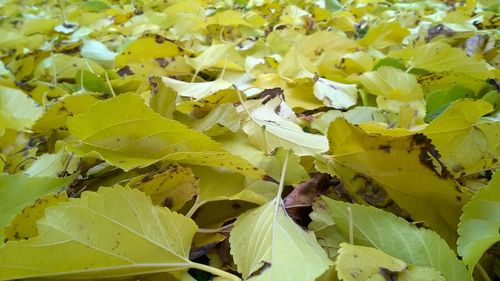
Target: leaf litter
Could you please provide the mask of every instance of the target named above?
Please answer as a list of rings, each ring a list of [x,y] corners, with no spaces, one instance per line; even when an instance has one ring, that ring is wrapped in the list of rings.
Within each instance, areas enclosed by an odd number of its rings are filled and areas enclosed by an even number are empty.
[[[0,4],[0,232],[0,280],[35,278],[147,280],[207,280],[215,276],[228,280],[490,280],[500,277],[500,258],[495,253],[499,224],[498,171],[500,167],[500,112],[497,2],[484,0],[452,1],[255,1],[251,0],[167,1],[20,1],[5,1]]]

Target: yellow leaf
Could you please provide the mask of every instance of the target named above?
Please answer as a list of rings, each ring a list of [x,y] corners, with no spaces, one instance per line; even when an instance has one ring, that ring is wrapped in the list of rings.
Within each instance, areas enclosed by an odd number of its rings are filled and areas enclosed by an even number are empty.
[[[399,206],[410,214],[414,219],[423,221],[440,234],[452,245],[455,243],[457,225],[462,206],[469,200],[470,195],[462,190],[460,186],[456,183],[443,163],[439,154],[428,138],[421,134],[402,136],[389,136],[367,133],[360,128],[350,124],[338,117],[330,126],[328,134],[333,168],[344,181],[348,182],[359,176],[363,177],[380,185]],[[335,167],[348,167],[354,174],[343,172]]]
[[[476,100],[466,99],[455,102],[444,112],[429,124],[422,132],[432,140],[432,144],[435,145],[442,157],[442,161],[450,168],[454,176],[458,177],[496,168],[500,165],[499,161],[498,146],[500,142],[500,122],[481,122],[478,118],[494,110],[491,104],[482,100]]]
[[[66,192],[62,192],[57,194],[49,194],[38,199],[33,203],[23,209],[22,212],[17,215],[5,229],[5,239],[9,241],[26,239],[34,237],[38,235],[37,224],[36,226],[37,221],[44,217],[45,213],[44,213],[47,208],[52,207],[62,202],[69,201]]]
[[[53,130],[66,129],[66,122],[67,118],[74,115],[81,114],[87,112],[92,105],[99,101],[99,100],[95,95],[91,94],[82,94],[80,95],[73,95],[64,97],[64,98],[56,103],[51,107],[37,120],[33,126],[33,131],[41,133],[48,133]]]
[[[190,169],[179,166],[170,166],[165,170],[139,176],[131,180],[128,185],[129,187],[137,189],[143,192],[151,198],[153,204],[166,207],[172,210],[177,211],[183,207],[185,203],[193,198],[198,192],[197,183],[197,179]]]
[[[373,27],[370,27],[367,33],[359,42],[362,45],[366,47],[378,49],[382,49],[394,45],[399,45],[405,37],[411,33],[407,29],[403,27],[398,23],[394,22],[389,23],[385,22],[377,25]]]
[[[400,272],[407,268],[407,264],[403,261],[391,256],[376,248],[353,245],[346,243],[341,243],[335,263],[338,274],[340,280],[347,281],[366,281],[372,276],[378,274],[382,268],[391,272]]]
[[[133,63],[139,63],[143,60],[159,58],[172,57],[179,55],[181,51],[177,45],[171,42],[167,39],[159,35],[144,35],[134,41],[124,49],[122,53],[116,56],[115,60],[117,67],[122,67],[128,64]]]
[[[0,250],[0,280],[48,276],[57,276],[61,278],[95,278],[128,276],[140,273],[149,273],[185,269],[193,264],[188,258],[191,241],[197,228],[192,220],[162,207],[153,206],[149,198],[137,190],[116,186],[112,188],[100,188],[98,192],[84,192],[81,197],[48,209],[44,218],[37,223],[40,235],[29,240],[8,242]]]
[[[6,129],[11,129],[19,131],[29,130],[35,121],[39,118],[43,111],[39,105],[28,96],[21,91],[13,88],[4,87],[0,85],[0,136],[4,134]]]
[[[164,118],[148,108],[139,96],[132,94],[123,94],[111,99],[95,104],[87,113],[70,118],[67,123],[70,134],[76,139],[67,142],[67,149],[79,156],[94,156],[105,160],[109,163],[127,171],[134,168],[147,166],[160,161],[174,161],[193,164],[215,166],[223,166],[238,172],[244,173],[251,176],[261,176],[262,172],[244,160],[225,151],[222,146],[203,134],[188,128],[184,125],[174,120]]]
[[[458,48],[454,48],[447,44],[442,42],[435,42],[412,48],[410,47],[403,50],[391,53],[391,57],[406,59],[411,67],[422,68],[434,72],[441,72],[448,71],[462,73],[472,77],[484,80],[493,76],[487,68],[485,63],[477,60],[466,55],[464,51]]]

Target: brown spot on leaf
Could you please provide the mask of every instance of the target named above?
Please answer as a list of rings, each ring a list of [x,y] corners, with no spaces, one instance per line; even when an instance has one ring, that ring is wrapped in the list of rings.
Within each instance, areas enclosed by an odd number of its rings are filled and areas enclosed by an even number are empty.
[[[380,144],[379,149],[382,150],[387,153],[390,153],[391,150],[391,146],[389,145],[381,145]]]
[[[125,76],[134,75],[134,74],[130,68],[129,66],[125,66],[123,67],[116,72],[122,77]]]
[[[168,208],[172,208],[173,204],[174,204],[173,199],[172,197],[166,197],[163,203],[163,206]]]

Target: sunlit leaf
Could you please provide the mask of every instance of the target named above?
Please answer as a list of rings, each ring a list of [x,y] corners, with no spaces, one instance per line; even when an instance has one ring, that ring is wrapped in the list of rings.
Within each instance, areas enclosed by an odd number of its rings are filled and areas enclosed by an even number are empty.
[[[145,273],[177,270],[189,267],[191,263],[188,259],[189,247],[197,226],[189,219],[167,209],[153,206],[150,200],[139,191],[116,186],[112,188],[101,188],[97,193],[85,192],[80,199],[74,199],[47,210],[45,218],[38,222],[39,236],[26,241],[11,241],[0,248],[0,280],[45,276],[56,276],[70,278],[78,278],[117,277]]]
[[[172,57],[180,54],[179,47],[165,38],[159,35],[146,35],[140,38],[139,38],[134,41],[123,50],[122,53],[115,57],[115,61],[118,67],[122,67],[130,63],[140,63],[142,60],[169,57]]]
[[[232,83],[226,81],[222,79],[218,79],[213,81],[207,82],[196,82],[190,83],[173,79],[167,77],[163,77],[162,79],[165,86],[169,87],[176,91],[179,96],[188,97],[196,100],[201,99],[220,90],[228,89],[228,88],[232,87]]]
[[[399,52],[395,52],[392,56],[406,59],[408,64],[412,67],[416,67],[436,72],[449,71],[464,73],[470,76],[481,79],[485,79],[492,76],[484,63],[467,56],[465,52],[457,48],[454,48],[447,44],[442,42],[435,42],[412,48],[408,48]]]
[[[317,243],[313,234],[303,230],[293,222],[276,200],[272,200],[268,203],[253,210],[247,212],[238,218],[230,235],[231,251],[238,268],[245,280],[268,280],[269,278],[283,280],[313,280],[327,270],[331,262]]]
[[[67,149],[79,156],[93,156],[101,158],[112,164],[125,170],[129,170],[133,168],[146,166],[162,160],[167,161],[177,161],[185,163],[214,166],[224,166],[239,172],[244,172],[250,175],[261,175],[260,171],[244,160],[225,151],[222,146],[204,135],[188,128],[177,121],[166,119],[155,113],[145,105],[144,101],[136,95],[130,94],[124,94],[112,99],[100,102],[94,105],[87,113],[70,118],[67,123],[70,134],[77,139],[67,143]]]
[[[275,110],[279,110],[281,102],[278,97],[273,100],[268,102],[264,105],[253,110],[250,114],[250,118],[245,124],[243,129],[257,146],[266,152],[270,152],[276,148],[281,147],[293,150],[298,156],[318,154],[327,150],[327,141],[325,137],[321,135],[317,135],[304,132],[299,125],[277,114]]]
[[[6,129],[13,129],[18,131],[29,130],[33,124],[42,114],[42,108],[35,102],[21,91],[13,88],[8,88],[0,85],[0,135],[3,135]]]
[[[325,105],[338,109],[345,109],[350,107],[356,104],[357,100],[357,89],[356,85],[350,84],[345,84],[320,78],[314,83],[314,94],[318,99],[323,101]]]

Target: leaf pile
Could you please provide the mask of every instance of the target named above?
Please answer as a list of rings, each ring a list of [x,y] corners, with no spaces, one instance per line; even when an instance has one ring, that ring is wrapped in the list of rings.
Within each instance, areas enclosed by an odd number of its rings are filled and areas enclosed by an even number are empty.
[[[447,1],[342,1],[332,0],[304,1],[232,0],[166,1],[150,0],[134,1],[90,0],[86,1],[22,0],[0,2],[0,280],[36,278],[139,280],[319,280],[371,281],[380,280],[494,280],[500,277],[499,231],[500,225],[500,60],[498,38],[498,2],[485,0]]]

